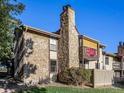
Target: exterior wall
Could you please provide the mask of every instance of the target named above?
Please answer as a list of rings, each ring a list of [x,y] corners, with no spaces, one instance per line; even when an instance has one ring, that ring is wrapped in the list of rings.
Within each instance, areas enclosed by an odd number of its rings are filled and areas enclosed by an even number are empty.
[[[33,42],[33,47],[32,52],[25,55],[24,64],[25,64],[24,71],[24,81],[25,83],[29,83],[30,81],[34,82],[45,81],[49,80],[49,38],[44,36],[39,35],[30,33],[29,32],[25,32],[25,44],[30,38]]]
[[[68,30],[69,28],[68,34],[69,32],[69,67],[79,67],[79,35],[75,27],[75,15],[74,11],[70,8],[68,9],[69,23],[69,27]]]
[[[83,39],[83,46],[89,47],[92,48],[97,49],[97,43],[95,43],[89,40],[85,39]]]
[[[90,68],[88,69],[96,69],[96,65],[97,61],[89,61],[89,66]]]
[[[107,55],[103,54],[103,70],[106,70],[105,58],[106,56]]]
[[[104,56],[102,52],[103,52],[103,49],[101,48],[99,48],[99,69],[104,69]]]
[[[114,62],[113,57],[109,56],[106,57],[109,57],[109,64],[107,66],[105,63],[105,69],[108,70],[112,70],[112,66],[113,62]]]
[[[94,87],[106,86],[110,85],[111,86],[114,82],[114,77],[113,79],[114,73],[114,71],[112,70],[98,70],[94,69],[94,78],[93,76],[94,81],[93,79],[94,83],[93,81]]]
[[[89,62],[85,64],[85,69],[95,69],[96,67],[96,65],[97,61],[89,61]]]

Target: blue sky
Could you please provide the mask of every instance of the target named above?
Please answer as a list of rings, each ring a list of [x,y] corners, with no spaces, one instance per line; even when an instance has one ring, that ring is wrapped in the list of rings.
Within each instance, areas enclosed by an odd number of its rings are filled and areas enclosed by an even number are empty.
[[[70,4],[75,11],[76,13],[76,25],[80,34],[89,36],[95,39],[96,39],[107,46],[105,50],[109,52],[117,52],[117,46],[119,42],[120,41],[124,41],[124,0],[18,0],[21,2],[25,4],[26,6],[26,8],[22,15],[19,16],[23,23],[24,24],[38,28],[43,29],[47,31],[52,32],[58,30],[60,26],[60,14],[62,11],[62,7],[67,4]]]

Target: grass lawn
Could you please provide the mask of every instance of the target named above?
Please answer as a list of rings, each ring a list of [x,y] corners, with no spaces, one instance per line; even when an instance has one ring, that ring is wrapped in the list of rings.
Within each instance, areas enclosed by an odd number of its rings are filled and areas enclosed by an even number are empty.
[[[55,87],[51,86],[53,87],[38,88],[34,88],[27,90],[24,91],[24,90],[16,93],[124,93],[124,88],[118,89],[109,88],[95,89],[91,88],[87,89],[71,88],[72,87],[68,88],[70,87]]]

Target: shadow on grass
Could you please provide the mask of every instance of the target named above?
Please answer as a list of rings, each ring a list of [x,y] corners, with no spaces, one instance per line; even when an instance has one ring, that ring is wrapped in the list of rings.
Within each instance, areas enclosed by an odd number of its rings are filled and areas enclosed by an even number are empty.
[[[34,87],[35,88],[30,88],[25,90],[21,90],[15,93],[47,93],[47,89],[46,88],[42,88]]]
[[[21,84],[22,85],[17,84],[21,82],[8,82],[8,84],[2,83],[0,81],[0,88],[4,89],[4,92],[7,93],[8,89],[11,90],[16,91],[11,93],[47,93],[47,89],[45,88],[40,88],[36,86],[28,86]],[[1,90],[0,92],[1,93]]]

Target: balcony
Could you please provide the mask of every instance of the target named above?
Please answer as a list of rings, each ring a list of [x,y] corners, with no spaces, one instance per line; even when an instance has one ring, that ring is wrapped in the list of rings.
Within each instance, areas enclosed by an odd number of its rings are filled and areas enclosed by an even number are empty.
[[[113,70],[124,70],[124,62],[122,62],[114,61],[113,64]]]

